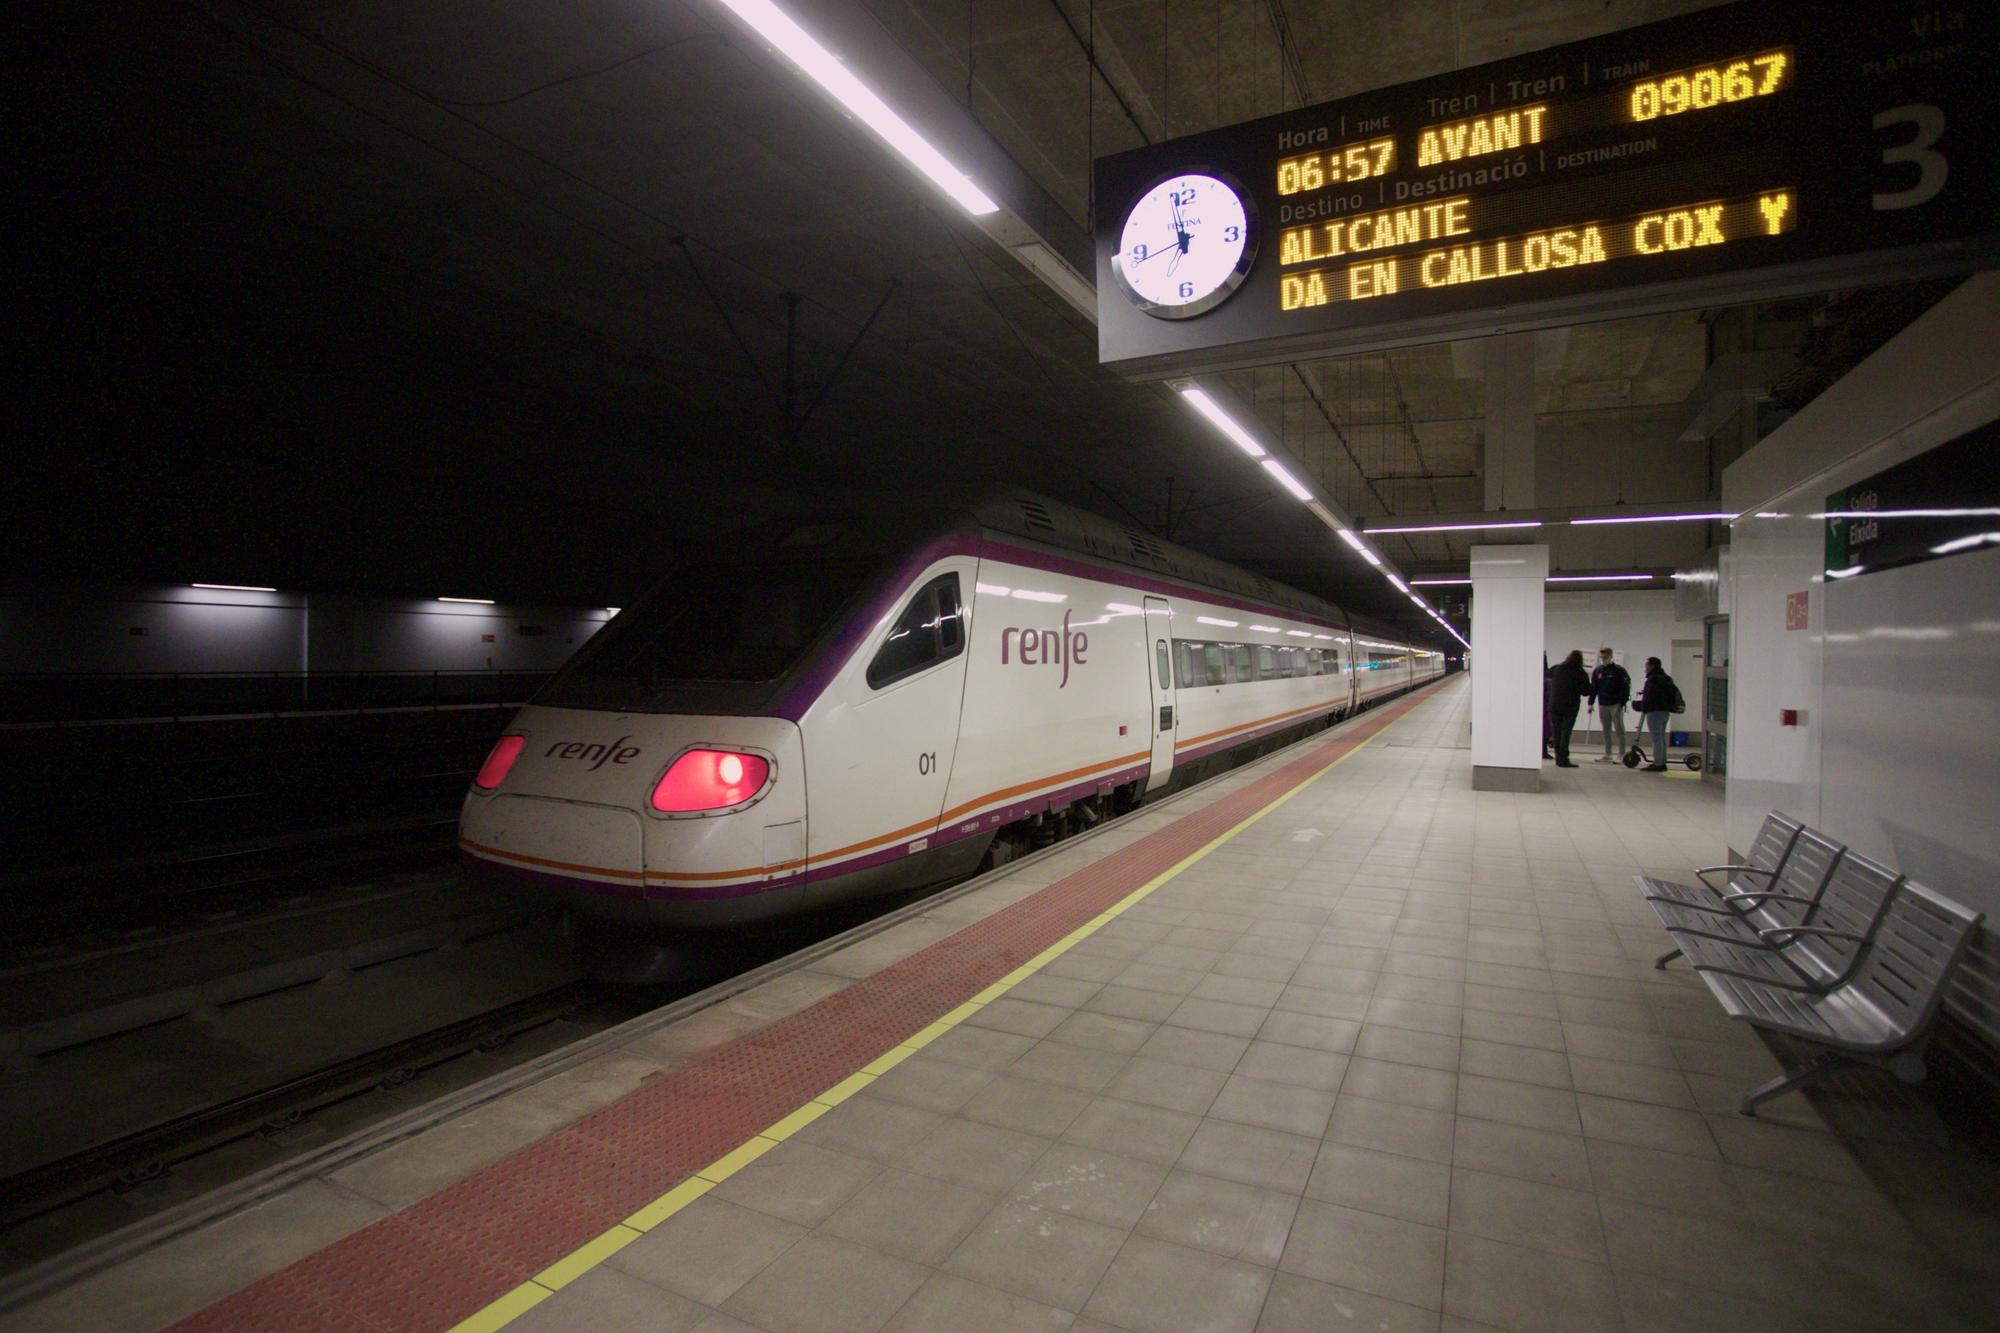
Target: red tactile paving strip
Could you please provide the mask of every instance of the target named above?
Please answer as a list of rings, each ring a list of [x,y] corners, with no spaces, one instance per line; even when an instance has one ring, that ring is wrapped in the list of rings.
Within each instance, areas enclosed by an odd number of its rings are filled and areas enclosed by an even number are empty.
[[[413,1329],[446,1328],[477,1311],[936,1020],[1378,732],[1413,705],[1416,697],[1364,716],[1353,728],[1281,768],[847,988],[644,1085],[619,1101],[259,1281],[175,1326],[184,1330]]]

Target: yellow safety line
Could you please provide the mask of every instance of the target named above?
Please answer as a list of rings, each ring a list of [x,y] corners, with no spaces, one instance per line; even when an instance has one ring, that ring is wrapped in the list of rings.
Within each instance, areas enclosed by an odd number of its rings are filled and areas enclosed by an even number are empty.
[[[1399,718],[1193,852],[964,1003],[756,1135],[609,1230],[591,1240],[455,1326],[449,1333],[493,1333],[647,1232],[659,1226],[702,1195],[959,1024],[1206,857],[1252,825],[1260,821],[1359,752],[1403,718]]]

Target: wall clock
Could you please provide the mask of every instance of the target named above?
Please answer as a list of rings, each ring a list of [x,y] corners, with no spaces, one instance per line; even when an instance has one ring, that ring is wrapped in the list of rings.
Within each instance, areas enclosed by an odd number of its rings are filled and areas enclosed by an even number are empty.
[[[1223,303],[1244,280],[1255,257],[1257,238],[1253,202],[1222,176],[1192,171],[1167,177],[1143,194],[1131,207],[1123,225],[1120,248],[1111,265],[1121,288],[1139,309],[1160,319],[1181,319],[1199,315]]]

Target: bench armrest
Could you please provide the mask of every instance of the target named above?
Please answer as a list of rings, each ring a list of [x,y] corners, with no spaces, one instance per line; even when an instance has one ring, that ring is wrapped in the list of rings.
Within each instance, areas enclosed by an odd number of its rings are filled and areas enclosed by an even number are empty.
[[[1860,944],[1867,944],[1867,937],[1836,929],[1810,926],[1792,926],[1760,929],[1757,933],[1762,937],[1775,943],[1784,943],[1778,936],[1788,936],[1809,935],[1819,937],[1837,938]]]
[[[1718,893],[1723,891],[1708,881],[1707,875],[1728,872],[1735,874],[1751,874],[1769,877],[1776,875],[1774,871],[1748,865],[1718,865],[1696,869],[1695,874],[1705,886]]]
[[[1721,900],[1725,903],[1753,900],[1757,903],[1772,899],[1776,899],[1810,905],[1813,899],[1776,890],[1746,890],[1723,895]]]

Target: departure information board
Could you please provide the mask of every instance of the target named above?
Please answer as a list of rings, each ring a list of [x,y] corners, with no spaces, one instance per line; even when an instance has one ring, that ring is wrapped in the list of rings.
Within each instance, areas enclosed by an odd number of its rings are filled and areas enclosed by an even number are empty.
[[[1990,266],[2000,261],[2000,42],[2000,5],[1869,0],[1752,0],[1103,158],[1095,163],[1100,360],[1131,378],[1156,378],[1420,342],[1843,288]]]

